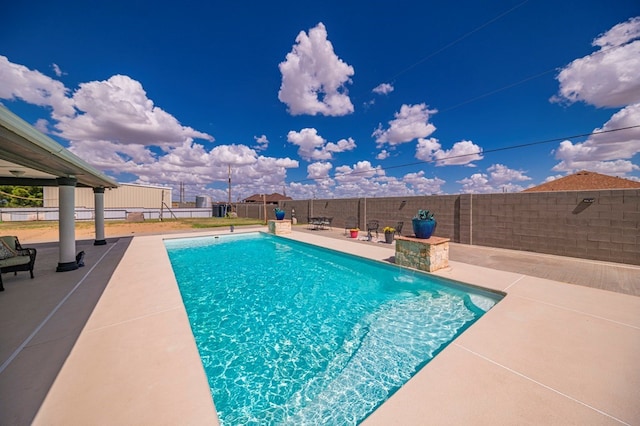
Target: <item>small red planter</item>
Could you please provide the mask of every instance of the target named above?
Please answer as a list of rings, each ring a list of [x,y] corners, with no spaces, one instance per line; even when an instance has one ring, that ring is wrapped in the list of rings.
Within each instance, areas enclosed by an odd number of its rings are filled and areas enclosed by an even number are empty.
[[[357,238],[358,236],[358,232],[360,231],[354,230],[350,230],[350,237],[353,238]]]

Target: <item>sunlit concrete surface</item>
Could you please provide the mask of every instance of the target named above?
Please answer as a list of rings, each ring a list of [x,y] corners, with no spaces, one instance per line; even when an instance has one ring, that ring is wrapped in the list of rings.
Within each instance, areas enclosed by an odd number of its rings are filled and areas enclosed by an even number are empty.
[[[637,294],[640,278],[639,267],[452,244],[450,266],[433,274],[507,293],[506,297],[430,362],[363,423],[371,425],[413,424],[640,424],[638,359],[640,355],[640,298],[625,293]],[[215,409],[182,302],[162,239],[223,233],[210,231],[111,239],[106,247],[80,242],[77,250],[86,250],[84,269],[56,274],[57,245],[40,244],[34,279],[30,281],[28,273],[3,274],[6,291],[0,294],[1,343],[0,348],[0,424],[68,425],[73,424],[217,424]],[[393,262],[394,245],[351,240],[340,230],[310,231],[298,226],[286,237],[385,262]],[[618,281],[607,283],[604,277],[618,277]]]

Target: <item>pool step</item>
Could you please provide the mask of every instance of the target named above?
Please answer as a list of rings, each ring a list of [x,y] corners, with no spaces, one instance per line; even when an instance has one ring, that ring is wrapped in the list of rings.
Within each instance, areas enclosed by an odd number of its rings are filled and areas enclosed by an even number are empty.
[[[285,421],[289,424],[356,424],[362,420],[408,380],[445,345],[454,338],[467,323],[475,319],[474,314],[465,308],[464,301],[459,297],[443,294],[425,293],[419,297],[389,302],[367,316],[352,330],[351,337],[345,340],[341,352],[337,354],[326,370],[290,399],[286,411],[292,414]],[[450,315],[455,312],[460,312],[455,318]],[[439,328],[440,332],[433,332]]]

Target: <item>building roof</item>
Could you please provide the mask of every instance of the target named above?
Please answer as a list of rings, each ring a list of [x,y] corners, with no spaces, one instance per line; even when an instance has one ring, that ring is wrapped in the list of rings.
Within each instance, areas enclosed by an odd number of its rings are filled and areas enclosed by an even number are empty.
[[[541,192],[564,191],[593,190],[618,189],[635,189],[640,188],[640,182],[630,180],[583,170],[573,174],[527,189],[521,192]]]
[[[278,193],[273,193],[271,194],[267,194],[265,198],[266,203],[276,203],[282,201],[292,200],[292,198]],[[243,200],[245,202],[252,202],[256,203],[258,202],[263,203],[263,194],[255,194]]]
[[[49,137],[40,132],[5,107],[0,104],[0,184],[9,185],[40,186],[56,186],[56,178],[77,178],[77,186],[113,188],[118,186],[117,182],[96,169],[69,151]]]

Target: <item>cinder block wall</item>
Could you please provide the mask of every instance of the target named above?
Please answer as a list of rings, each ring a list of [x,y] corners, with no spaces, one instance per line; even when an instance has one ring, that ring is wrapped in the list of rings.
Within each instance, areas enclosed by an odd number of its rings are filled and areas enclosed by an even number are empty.
[[[293,210],[299,223],[308,223],[308,218],[316,216],[333,217],[332,226],[336,228],[344,228],[346,219],[352,216],[358,219],[359,229],[365,229],[367,221],[378,220],[380,224],[380,230],[386,226],[396,227],[399,222],[403,222],[403,234],[408,235],[412,234],[411,220],[416,214],[419,209],[427,209],[437,214],[437,233],[444,236],[455,235],[456,242],[459,238],[457,230],[460,222],[459,195],[442,196],[402,197],[314,200],[297,200],[281,202],[280,206],[287,211],[286,217],[290,219]]]
[[[309,217],[318,216],[333,217],[332,227],[344,229],[346,217],[353,216],[358,218],[360,228],[365,229],[366,221],[377,219],[381,226],[396,226],[397,222],[404,222],[402,235],[412,235],[411,219],[416,215],[418,209],[427,209],[434,212],[438,223],[435,235],[448,238],[455,242],[575,257],[640,265],[640,190],[604,190],[532,193],[472,194],[432,196],[308,200],[297,200],[281,202],[280,207],[286,210],[289,220],[293,209],[299,224],[307,223]],[[240,216],[263,218],[262,206],[241,204],[236,208]],[[273,206],[267,206],[267,219],[274,219]],[[594,202],[582,202],[586,199]]]
[[[472,244],[538,252],[590,259],[635,264],[640,264],[640,190],[605,190],[601,191],[584,191],[472,195]]]

